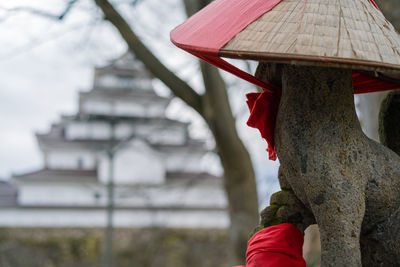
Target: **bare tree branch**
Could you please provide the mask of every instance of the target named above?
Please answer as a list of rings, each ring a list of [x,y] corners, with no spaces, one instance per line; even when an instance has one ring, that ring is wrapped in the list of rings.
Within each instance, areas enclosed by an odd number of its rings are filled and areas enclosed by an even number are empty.
[[[12,51],[6,52],[2,54],[0,52],[0,61],[10,60],[11,59],[22,54],[32,50],[43,45],[56,40],[62,38],[66,35],[72,32],[82,30],[82,28],[86,26],[88,24],[86,23],[79,23],[72,26],[68,29],[62,32],[58,32],[50,35],[45,38],[41,38],[35,39],[28,43],[21,46],[17,47]]]
[[[61,13],[58,18],[60,20],[64,19],[65,17],[69,12],[72,9],[73,5],[79,0],[70,0],[67,6],[64,11],[64,12]]]
[[[211,2],[213,1],[211,0],[183,0],[185,8],[186,13],[188,17],[192,16],[195,13],[203,8]]]
[[[133,6],[135,6],[144,1],[140,0],[133,0],[131,4]]]
[[[230,229],[230,240],[237,262],[241,262],[244,256],[248,234],[258,222],[258,202],[254,171],[249,154],[237,133],[235,122],[230,106],[225,83],[217,69],[204,61],[200,63],[205,92],[201,97],[192,88],[174,74],[161,63],[138,38],[128,24],[107,0],[95,0],[96,4],[102,9],[105,16],[118,30],[129,47],[154,75],[167,85],[178,97],[182,99],[202,115],[213,135],[224,171],[225,182],[224,184],[229,204],[229,213],[231,222]],[[212,0],[184,0],[186,11],[189,16],[202,8]],[[243,201],[243,196],[246,196],[246,201]]]
[[[33,8],[29,7],[17,7],[9,9],[1,8],[0,9],[1,9],[5,10],[8,14],[9,15],[13,13],[22,12],[26,12],[46,18],[53,20],[59,20],[59,21],[63,20],[70,11],[76,2],[80,1],[78,0],[70,0],[67,5],[65,9],[59,14],[55,14],[38,9]],[[8,17],[2,17],[4,18],[0,18],[0,21],[4,20]]]
[[[180,98],[187,104],[196,110],[199,114],[203,114],[200,94],[199,96],[190,86],[171,71],[162,63],[159,60],[141,41],[126,21],[107,0],[95,0],[95,2],[105,15],[105,19],[109,21],[117,28],[121,35],[128,45],[129,49],[134,52],[136,57],[143,62],[150,71],[154,75],[170,88],[170,89],[176,96]]]
[[[228,97],[226,91],[226,84],[217,68],[203,61],[200,61],[201,71],[205,88],[205,93],[203,96],[204,101],[209,102],[207,99],[214,98],[219,100],[215,102],[208,108],[206,104],[203,105],[203,108],[207,109],[211,108],[214,111],[209,110],[205,110],[206,116],[214,116],[215,111],[221,114],[227,113],[225,119],[231,121],[231,125],[234,127],[235,124],[233,116],[231,116],[231,109],[229,106],[229,102]],[[184,0],[183,2],[187,16],[189,17],[209,4],[212,0]],[[208,124],[212,127],[210,124],[210,117],[206,119]],[[236,132],[234,128],[232,132]]]

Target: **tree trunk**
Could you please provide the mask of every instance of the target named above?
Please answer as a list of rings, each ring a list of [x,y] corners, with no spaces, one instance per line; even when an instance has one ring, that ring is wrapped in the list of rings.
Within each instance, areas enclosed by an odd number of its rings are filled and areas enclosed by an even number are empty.
[[[355,111],[353,98],[352,74],[351,70],[281,65],[282,95],[275,133],[277,152],[285,177],[298,198],[313,214],[320,228],[322,251],[322,266],[400,266],[400,230],[397,223],[400,218],[400,158],[392,151],[367,138],[362,132]]]
[[[224,182],[229,204],[230,228],[230,242],[234,255],[234,264],[244,263],[248,237],[251,232],[259,222],[258,209],[258,201],[257,190],[255,180],[255,175],[250,156],[247,150],[238,135],[234,119],[229,102],[226,85],[220,74],[218,69],[205,62],[201,61],[200,64],[205,90],[202,101],[203,105],[203,116],[213,135],[224,171],[225,178]],[[185,9],[188,17],[203,8],[212,1],[208,0],[184,0]]]
[[[244,261],[248,236],[258,223],[258,202],[254,171],[250,157],[236,130],[235,123],[229,103],[226,86],[218,70],[207,63],[201,61],[201,67],[205,89],[204,95],[199,95],[186,83],[165,67],[141,41],[129,25],[111,4],[106,0],[95,0],[96,4],[101,8],[106,17],[118,30],[130,49],[156,77],[166,84],[174,94],[194,109],[203,117],[213,134],[224,171],[225,188],[228,199],[230,222],[230,238],[236,264]],[[209,0],[196,1],[190,0],[185,0],[186,10],[190,14],[207,4]]]
[[[258,223],[259,219],[258,212],[258,200],[257,196],[254,171],[249,154],[238,135],[236,130],[235,121],[232,114],[225,85],[216,68],[211,66],[204,62],[200,62],[203,74],[206,90],[203,101],[204,117],[215,139],[218,152],[224,169],[225,183],[225,189],[227,194],[229,206],[229,213],[231,221],[230,230],[231,246],[232,244],[236,257],[236,263],[242,262],[245,258],[246,246],[249,235]]]

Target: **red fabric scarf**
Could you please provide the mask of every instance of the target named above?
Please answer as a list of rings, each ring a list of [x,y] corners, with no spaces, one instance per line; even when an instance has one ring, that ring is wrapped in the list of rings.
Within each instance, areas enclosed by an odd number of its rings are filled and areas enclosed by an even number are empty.
[[[268,227],[258,232],[248,241],[246,257],[246,266],[235,266],[238,267],[306,267],[306,263],[302,257],[303,235],[296,227],[288,223],[285,223],[269,227]]]
[[[177,46],[209,63],[258,86],[264,89],[264,93],[251,93],[247,95],[247,101],[250,111],[250,117],[247,123],[250,127],[257,128],[268,143],[269,158],[272,160],[277,160],[274,139],[274,133],[280,98],[280,88],[264,82],[249,74],[239,69],[222,59],[218,55],[219,50],[237,34],[262,15],[269,11],[283,0],[215,0],[190,18],[171,32],[171,41]],[[355,71],[353,75],[354,93],[363,93],[396,89],[400,88],[398,84],[381,80]],[[369,1],[378,9],[373,0]]]

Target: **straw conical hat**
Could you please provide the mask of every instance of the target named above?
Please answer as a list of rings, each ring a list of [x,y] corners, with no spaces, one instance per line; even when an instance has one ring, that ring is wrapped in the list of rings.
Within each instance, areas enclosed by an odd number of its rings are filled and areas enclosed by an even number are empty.
[[[359,72],[363,70],[382,72],[396,72],[394,76],[400,73],[400,37],[394,28],[384,17],[372,0],[215,0],[195,14],[171,32],[171,40],[175,45],[204,60],[222,69],[263,88],[264,92],[248,94],[248,104],[251,110],[251,114],[248,125],[259,129],[262,135],[268,142],[270,159],[276,159],[274,140],[275,121],[279,106],[280,89],[241,70],[220,58],[225,57],[251,59],[294,64],[347,68],[353,69],[353,81],[354,93],[361,93],[399,89],[400,79],[391,79],[379,73]]]
[[[171,40],[179,47],[198,56],[202,55],[261,60],[295,64],[306,64],[387,72],[393,71],[400,72],[400,36],[393,26],[388,22],[372,0],[214,0],[211,4],[190,18],[171,32]]]
[[[263,60],[287,63],[295,63],[317,65],[324,65],[328,63],[332,66],[361,69],[386,71],[391,70],[400,70],[400,35],[370,0],[283,0],[273,8],[251,23],[220,49],[219,56]]]

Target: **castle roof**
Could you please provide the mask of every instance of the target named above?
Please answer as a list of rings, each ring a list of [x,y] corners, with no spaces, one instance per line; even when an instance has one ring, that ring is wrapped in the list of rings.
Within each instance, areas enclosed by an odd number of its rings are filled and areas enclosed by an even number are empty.
[[[146,77],[151,79],[155,77],[147,70],[147,69],[141,61],[137,60],[135,56],[131,52],[127,52],[119,57],[119,58],[109,61],[109,64],[100,67],[96,67],[95,70],[97,74],[104,73],[109,73],[125,75],[130,75]]]
[[[21,174],[13,175],[13,179],[21,181],[50,181],[55,182],[53,181],[74,182],[97,182],[97,170],[90,170],[68,169],[49,169],[45,168],[41,169],[35,171]]]
[[[6,181],[0,181],[0,207],[15,206],[17,203],[17,190],[13,185]]]
[[[35,134],[41,146],[57,147],[78,148],[87,149],[95,151],[100,151],[113,146],[117,144],[121,140],[110,140],[82,139],[78,139],[68,140],[61,136],[48,134]],[[189,148],[199,151],[207,152],[208,150],[205,146],[205,142],[201,140],[189,139],[187,142],[179,144],[152,143],[147,143],[152,147],[158,150],[161,150]]]

